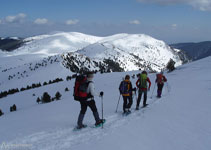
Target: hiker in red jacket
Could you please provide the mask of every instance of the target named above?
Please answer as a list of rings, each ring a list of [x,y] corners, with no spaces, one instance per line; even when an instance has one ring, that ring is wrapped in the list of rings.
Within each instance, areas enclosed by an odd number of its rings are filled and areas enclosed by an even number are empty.
[[[163,72],[159,73],[155,76],[157,77],[155,82],[157,83],[157,88],[158,86],[157,91],[157,97],[160,98],[162,93],[163,85],[164,87],[164,82],[168,81],[167,80],[165,76],[164,77]]]
[[[142,95],[143,92],[144,94],[143,108],[144,107],[145,107],[149,104],[146,104],[147,98],[147,90],[149,91],[151,86],[151,82],[149,78],[147,77],[147,73],[148,72],[144,71],[140,74],[138,81],[137,79],[136,85],[139,89],[139,93],[137,101],[136,110],[139,110],[139,106]],[[147,86],[147,81],[149,84],[149,86]]]

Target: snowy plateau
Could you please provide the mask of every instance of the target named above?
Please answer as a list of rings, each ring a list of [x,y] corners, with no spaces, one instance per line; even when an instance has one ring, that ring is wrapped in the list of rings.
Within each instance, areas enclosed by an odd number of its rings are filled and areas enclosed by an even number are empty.
[[[0,92],[7,91],[11,89],[18,89],[18,92],[0,98],[0,108],[4,114],[0,118],[0,150],[81,150],[85,149],[89,150],[114,150],[118,149],[125,150],[129,149],[134,150],[140,149],[145,150],[211,150],[211,113],[211,57],[184,64],[179,55],[179,50],[172,49],[162,41],[157,40],[149,36],[141,34],[119,34],[106,37],[98,37],[75,32],[67,33],[62,33],[37,36],[24,39],[25,44],[14,51],[8,52],[0,51]],[[68,76],[74,75],[76,71],[80,71],[81,68],[91,70],[108,72],[110,73],[96,73],[94,77],[95,88],[97,92],[104,91],[103,101],[99,97],[95,97],[96,104],[101,117],[102,114],[101,106],[103,102],[104,118],[107,120],[103,128],[91,128],[95,122],[91,111],[88,109],[83,122],[89,126],[81,131],[72,131],[76,125],[77,119],[80,109],[80,104],[73,100],[73,93],[74,79],[70,80],[66,80]],[[122,115],[122,109],[123,101],[121,96],[117,114],[115,111],[119,97],[118,87],[123,77],[128,74],[131,76],[140,73],[139,69],[145,69],[150,72],[148,75],[152,83],[151,89],[148,93],[148,107],[135,111],[135,108],[137,95],[133,95],[132,113],[126,117]],[[170,73],[164,73],[168,81],[164,86],[162,98],[156,99],[155,71],[159,71],[165,67],[170,58],[176,62],[177,69]],[[61,100],[55,100],[49,103],[41,104],[37,104],[36,99],[46,92],[53,97],[58,90],[61,94]],[[63,79],[58,82],[51,82],[51,84],[42,84],[58,78]],[[10,112],[10,108],[15,103],[18,111]],[[26,88],[32,85],[40,84],[41,86],[34,88]],[[136,78],[131,78],[132,85],[135,86]],[[69,91],[64,90],[68,87]],[[118,70],[122,72],[114,72]],[[28,90],[20,90],[24,88]]]

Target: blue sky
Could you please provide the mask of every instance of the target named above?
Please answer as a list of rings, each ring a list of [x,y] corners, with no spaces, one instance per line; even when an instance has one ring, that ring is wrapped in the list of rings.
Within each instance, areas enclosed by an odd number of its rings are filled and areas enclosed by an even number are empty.
[[[120,33],[126,33],[137,34],[141,33],[150,35],[158,39],[163,40],[168,43],[187,42],[211,41],[211,0],[0,0],[0,37],[14,36],[25,37],[42,34],[47,34],[55,31],[76,32],[100,36],[105,36]]]

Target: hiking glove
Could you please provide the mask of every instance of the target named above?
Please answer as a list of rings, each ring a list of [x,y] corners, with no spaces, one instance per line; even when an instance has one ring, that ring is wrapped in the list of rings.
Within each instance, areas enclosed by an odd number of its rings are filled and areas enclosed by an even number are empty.
[[[100,93],[101,98],[103,96],[104,92],[102,90]]]

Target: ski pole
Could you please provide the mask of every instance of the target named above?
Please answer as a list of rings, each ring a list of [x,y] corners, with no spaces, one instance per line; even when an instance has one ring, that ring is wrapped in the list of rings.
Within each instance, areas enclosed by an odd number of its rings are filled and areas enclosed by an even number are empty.
[[[135,92],[136,101],[137,103],[137,88]]]
[[[101,98],[101,102],[102,112],[102,119],[103,121],[103,95]],[[102,128],[103,128],[103,124],[104,124],[102,121]]]
[[[156,85],[155,83],[151,96],[151,100],[152,98],[152,96],[154,92],[155,86]]]
[[[116,108],[116,114],[117,112],[117,111],[120,99],[121,95],[120,93],[118,101]]]
[[[168,94],[170,90],[169,89],[168,82],[166,82],[167,86]]]

